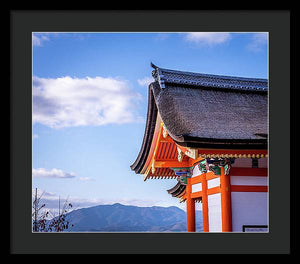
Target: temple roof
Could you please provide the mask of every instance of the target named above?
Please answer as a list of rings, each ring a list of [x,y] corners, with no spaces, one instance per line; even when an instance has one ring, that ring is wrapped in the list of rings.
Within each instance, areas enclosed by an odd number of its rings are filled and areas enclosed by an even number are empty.
[[[174,197],[181,197],[181,195],[185,192],[186,188],[186,185],[182,184],[179,180],[178,182],[175,186],[168,190],[166,191]]]
[[[199,87],[203,88],[203,87],[223,89],[231,90],[256,91],[268,91],[268,80],[266,79],[252,78],[238,77],[206,74],[182,71],[160,68],[151,63],[151,66],[155,69],[151,72],[154,79],[159,82],[161,87],[179,85]]]
[[[267,149],[268,121],[268,80],[264,79],[224,76],[212,75],[160,68],[151,63],[151,65],[154,69],[152,73],[154,80],[149,86],[148,108],[147,119],[144,137],[141,149],[136,161],[131,167],[137,174],[143,165],[149,150],[152,141],[157,115],[159,114],[161,119],[164,124],[169,136],[173,139],[176,144],[186,147],[197,148],[228,149]]]

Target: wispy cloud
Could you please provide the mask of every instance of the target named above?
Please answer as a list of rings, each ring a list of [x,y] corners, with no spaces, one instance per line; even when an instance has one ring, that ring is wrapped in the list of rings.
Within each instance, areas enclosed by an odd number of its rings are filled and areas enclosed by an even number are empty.
[[[47,170],[43,168],[34,169],[33,167],[32,172],[32,176],[35,178],[61,178],[59,179],[66,178],[74,178],[76,175],[73,173],[72,172],[68,173],[63,171],[59,169],[54,168],[50,170]]]
[[[59,211],[59,208],[62,208],[65,203],[70,203],[70,201],[69,197],[63,197],[58,195],[51,192],[48,192],[44,190],[38,189],[32,189],[32,203],[35,199],[36,194],[37,198],[41,200],[40,201],[39,205],[40,207],[43,203],[45,205],[44,206],[41,210],[41,214],[48,211],[50,213],[47,218],[50,219],[58,215]],[[74,209],[73,204],[71,201],[72,206],[70,211],[69,212],[73,210]]]
[[[88,77],[84,78],[74,78],[67,76],[59,78],[45,78],[33,77],[33,124],[38,123],[57,129],[65,127],[88,126],[99,126],[109,124],[122,124],[143,121],[136,112],[138,102],[142,99],[142,96],[131,89],[126,81],[115,78],[108,78],[98,77],[92,78]]]
[[[167,202],[158,200],[134,199],[129,199],[125,198],[121,199],[117,199],[95,198],[84,198],[60,195],[49,192],[39,189],[37,190],[38,198],[42,193],[42,203],[45,203],[45,209],[53,211],[57,210],[59,201],[63,203],[67,201],[71,203],[74,209],[85,208],[93,206],[108,204],[112,204],[119,203],[126,205],[130,205],[143,207],[160,206],[166,207],[171,206],[177,206],[185,210],[185,204],[181,204],[174,200],[174,204],[168,204]],[[32,199],[34,199],[35,193],[35,188],[32,191]]]
[[[256,33],[252,35],[250,43],[247,45],[247,49],[251,51],[256,52],[262,51],[264,47],[268,44],[268,33]]]
[[[199,45],[205,45],[210,46],[218,44],[222,44],[230,40],[231,39],[231,35],[230,33],[216,32],[191,32],[189,33],[185,33],[185,39],[186,41],[195,43]]]
[[[77,41],[82,41],[88,39],[91,35],[92,37],[93,33],[74,33],[68,32],[70,33],[56,32],[35,32],[33,33],[32,34],[32,45],[35,47],[40,47],[44,46],[45,42],[51,41],[55,39],[61,38],[65,38],[65,39],[69,38],[73,38],[71,39]]]
[[[49,37],[47,35],[39,33],[33,33],[32,36],[32,45],[35,46],[42,46],[45,41],[49,41]]]
[[[138,79],[137,81],[140,86],[147,86],[152,82],[154,81],[153,78],[147,77],[142,78],[144,79]]]

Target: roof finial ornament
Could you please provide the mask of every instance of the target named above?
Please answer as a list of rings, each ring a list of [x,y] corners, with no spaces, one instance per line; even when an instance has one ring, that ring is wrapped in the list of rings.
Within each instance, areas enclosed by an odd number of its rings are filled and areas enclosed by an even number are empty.
[[[150,61],[150,66],[155,69],[159,68],[151,62]]]

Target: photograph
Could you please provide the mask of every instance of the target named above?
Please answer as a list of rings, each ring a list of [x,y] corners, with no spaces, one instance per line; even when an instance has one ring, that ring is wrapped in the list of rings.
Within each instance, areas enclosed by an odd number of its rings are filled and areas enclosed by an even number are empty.
[[[32,31],[32,191],[31,234],[44,233],[204,233],[269,233],[269,146],[269,32],[263,31],[156,32],[116,31],[45,31]]]

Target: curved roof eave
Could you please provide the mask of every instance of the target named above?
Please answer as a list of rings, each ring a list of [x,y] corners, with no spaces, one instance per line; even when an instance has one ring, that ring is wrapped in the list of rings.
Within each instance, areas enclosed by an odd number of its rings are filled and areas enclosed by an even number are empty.
[[[134,163],[130,166],[132,170],[133,170],[137,173],[139,173],[142,169],[144,164],[145,164],[150,148],[154,133],[157,114],[158,110],[155,103],[154,98],[151,87],[152,87],[152,82],[148,87],[148,104],[147,117],[144,135],[142,145],[139,153]]]

